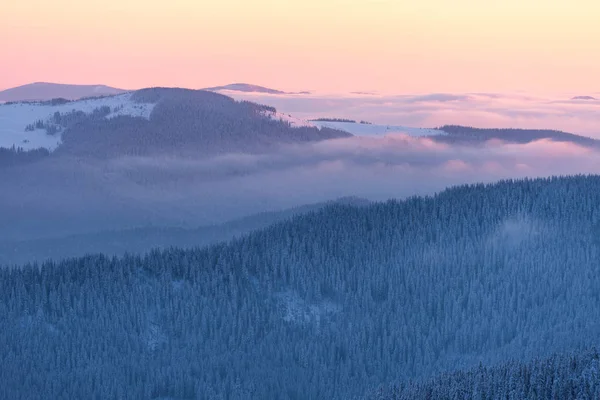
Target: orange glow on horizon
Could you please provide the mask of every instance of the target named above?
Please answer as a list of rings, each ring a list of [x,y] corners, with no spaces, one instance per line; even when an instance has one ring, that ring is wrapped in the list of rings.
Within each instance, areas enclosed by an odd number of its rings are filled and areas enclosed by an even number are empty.
[[[586,94],[600,91],[597,74],[600,69],[600,3],[594,0],[506,0],[499,2],[483,2],[479,0],[228,0],[86,0],[18,0],[9,0],[0,14],[0,89],[36,81],[89,84],[101,83],[130,89],[157,85],[199,88],[235,82],[246,82],[286,90],[413,92],[515,91],[550,92],[566,91]]]

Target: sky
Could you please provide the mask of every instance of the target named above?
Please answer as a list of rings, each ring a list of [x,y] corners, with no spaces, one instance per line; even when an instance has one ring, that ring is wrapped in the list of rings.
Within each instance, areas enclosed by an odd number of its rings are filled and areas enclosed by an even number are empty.
[[[375,91],[383,93],[472,92],[516,92],[593,94],[600,91],[597,73],[600,68],[600,2],[593,0],[215,0],[18,0],[1,0],[0,25],[0,89],[38,81],[83,84],[104,84],[129,89],[153,86],[178,86],[197,88],[237,82],[246,82],[291,91],[309,90],[324,92]]]

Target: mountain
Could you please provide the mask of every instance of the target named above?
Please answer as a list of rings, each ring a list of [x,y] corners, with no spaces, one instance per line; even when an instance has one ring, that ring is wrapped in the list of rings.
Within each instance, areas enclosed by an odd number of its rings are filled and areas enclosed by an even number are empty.
[[[0,270],[0,345],[9,351],[0,351],[0,397],[14,399],[37,398],[131,398],[348,399],[394,382],[425,381],[438,375],[483,366],[492,368],[515,359],[525,363],[557,353],[582,351],[598,344],[600,311],[598,262],[600,253],[600,176],[578,176],[458,186],[429,197],[416,197],[359,207],[337,204],[282,222],[224,244],[186,250],[172,249],[119,258],[89,256],[55,263]],[[539,374],[539,385],[562,387],[563,382],[544,382]],[[579,375],[576,363],[580,358],[568,364],[575,375]],[[519,388],[519,380],[512,382],[507,378],[503,381]],[[597,371],[590,369],[585,373],[593,379]],[[531,385],[538,386],[538,378],[531,376]],[[492,374],[490,383],[501,378]]]
[[[350,120],[329,118],[322,118],[308,121],[313,125],[323,128],[335,129],[347,132],[357,136],[366,136],[371,137],[384,136],[390,134],[400,133],[405,135],[417,137],[446,135],[445,132],[437,129],[421,128],[393,125],[385,125],[354,121]]]
[[[568,142],[587,147],[600,148],[600,140],[588,137],[555,130],[531,129],[512,129],[478,128],[454,125],[447,125],[432,129],[428,128],[419,128],[404,126],[375,124],[363,121],[359,122],[347,119],[333,118],[320,118],[306,121],[306,125],[340,130],[350,133],[355,136],[379,137],[391,134],[402,134],[415,137],[427,137],[439,142],[463,145],[478,145],[490,140],[499,140],[511,143],[527,143],[544,139],[561,142]]]
[[[79,85],[61,84],[41,82],[29,84],[0,91],[0,102],[37,101],[52,100],[50,99],[61,98],[72,100],[88,97],[92,97],[112,95],[118,94],[126,92],[125,90],[102,85]]]
[[[31,148],[43,147],[72,155],[102,157],[127,154],[131,155],[164,154],[171,152],[182,152],[205,155],[231,151],[255,151],[286,143],[297,143],[352,136],[342,131],[305,126],[292,127],[288,122],[271,118],[274,108],[245,101],[239,102],[229,97],[213,92],[171,88],[151,88],[108,97],[78,101],[54,100],[42,102],[0,105],[0,146]]]
[[[291,94],[286,92],[282,91],[251,84],[241,83],[228,84],[228,85],[206,88],[203,90],[214,91],[222,91],[224,90],[235,91],[253,93],[279,94]]]
[[[573,100],[598,100],[594,97],[590,96],[576,96],[571,99]]]
[[[101,253],[108,256],[121,256],[125,254],[143,254],[155,249],[164,249],[174,246],[182,248],[193,248],[228,240],[291,218],[295,216],[319,210],[330,205],[339,204],[358,206],[365,206],[371,204],[368,200],[357,198],[341,198],[336,200],[302,206],[275,212],[266,212],[245,217],[221,224],[200,227],[193,229],[166,227],[151,227],[121,230],[104,231],[63,237],[56,237],[25,241],[14,241],[0,242],[0,265],[19,265],[36,262],[41,263],[51,259],[56,261],[72,257],[79,257],[89,254]]]
[[[454,125],[448,125],[437,128],[445,134],[433,137],[439,141],[456,144],[475,144],[494,139],[514,143],[527,143],[539,140],[546,139],[558,142],[568,142],[587,147],[596,148],[600,147],[600,140],[555,130],[527,129],[500,129],[478,128]]]
[[[240,102],[215,92],[170,88],[151,88],[113,96],[75,101],[58,100],[0,105],[0,148],[0,187],[0,241],[55,237],[110,230],[120,230],[146,226],[193,228],[222,222],[263,211],[282,209],[350,194],[269,196],[258,190],[265,182],[258,181],[245,189],[240,197],[240,188],[254,179],[252,175],[271,168],[268,158],[276,157],[281,146],[299,151],[300,146],[334,138],[349,138],[350,134],[337,130],[295,125],[290,121],[281,119],[274,108],[244,101]]]

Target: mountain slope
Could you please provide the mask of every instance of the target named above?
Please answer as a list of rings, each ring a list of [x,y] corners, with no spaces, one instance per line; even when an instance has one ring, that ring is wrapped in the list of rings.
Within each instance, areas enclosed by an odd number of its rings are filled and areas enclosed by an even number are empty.
[[[335,205],[275,225],[226,244],[191,250],[171,249],[141,257],[110,258],[95,256],[0,272],[0,344],[11,351],[0,352],[0,393],[7,398],[136,398],[343,399],[361,395],[393,380],[425,379],[446,371],[500,363],[513,359],[524,360],[592,347],[600,334],[600,304],[598,300],[600,247],[600,176],[513,181],[456,187],[432,197],[419,197],[361,207]]]
[[[368,200],[357,198],[343,198],[334,201],[312,204],[274,212],[267,212],[249,216],[218,225],[205,226],[193,229],[166,227],[154,227],[108,231],[24,241],[16,241],[0,242],[0,265],[20,265],[32,262],[43,262],[50,259],[56,261],[72,257],[79,257],[89,254],[101,253],[108,256],[131,254],[143,254],[154,249],[164,249],[173,246],[184,248],[200,247],[230,239],[293,217],[315,211],[327,206],[335,204],[343,204],[359,206],[365,206],[369,204]]]
[[[57,148],[62,141],[62,133],[68,128],[87,120],[108,119],[125,116],[137,118],[149,119],[150,114],[154,108],[154,104],[146,103],[139,103],[132,100],[132,92],[117,95],[81,100],[70,101],[63,99],[33,102],[22,102],[7,104],[0,104],[0,147],[9,148],[13,146],[27,150],[31,149],[44,148],[51,151]]]
[[[0,102],[35,101],[40,101],[49,100],[57,98],[63,98],[69,100],[80,99],[86,97],[91,97],[113,95],[120,94],[126,92],[125,90],[103,85],[79,85],[61,84],[41,82],[28,84],[0,91]]]
[[[309,121],[316,126],[334,129],[338,129],[352,134],[358,136],[384,136],[390,134],[399,133],[417,137],[440,135],[447,135],[444,131],[433,129],[402,126],[371,124],[352,122],[329,121],[317,120]]]
[[[76,155],[92,155],[97,156],[159,154],[183,150],[197,155],[230,151],[245,152],[272,147],[279,144],[308,142],[352,135],[335,129],[319,129],[313,126],[304,126],[273,116],[278,114],[274,108],[247,102],[238,102],[226,96],[212,92],[170,88],[153,88],[112,96],[75,101],[55,100],[40,102],[5,104],[0,106],[0,147],[20,147],[24,149],[45,148],[52,151],[60,147],[60,152]]]

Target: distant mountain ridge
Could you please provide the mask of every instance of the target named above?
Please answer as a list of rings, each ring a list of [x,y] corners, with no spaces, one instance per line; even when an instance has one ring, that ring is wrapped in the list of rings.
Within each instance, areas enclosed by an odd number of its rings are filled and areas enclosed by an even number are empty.
[[[319,129],[315,127],[293,127],[287,122],[272,120],[265,113],[277,111],[272,107],[245,101],[240,102],[221,94],[208,91],[173,88],[149,88],[133,92],[131,100],[141,108],[145,104],[155,104],[148,119],[120,116],[110,119],[87,119],[68,127],[62,137],[62,143],[58,150],[71,154],[99,156],[165,154],[171,152],[191,154],[195,156],[221,154],[225,152],[247,152],[262,151],[281,144],[310,142],[343,137],[351,137],[348,133],[333,129]]]
[[[226,90],[243,92],[250,93],[255,93],[278,94],[311,94],[307,91],[295,92],[287,92],[261,86],[244,83],[234,83],[226,85],[207,88],[203,89],[209,91],[219,91]]]
[[[434,139],[442,142],[456,144],[475,144],[482,143],[493,139],[507,142],[524,144],[539,140],[548,139],[557,142],[570,142],[582,146],[592,148],[600,148],[600,140],[589,137],[569,133],[555,130],[543,129],[524,129],[502,128],[498,129],[490,128],[479,128],[456,125],[447,125],[437,128],[447,135],[435,136]]]
[[[99,232],[25,241],[0,242],[0,266],[13,265],[22,265],[36,262],[41,263],[50,259],[56,261],[68,258],[100,253],[111,256],[121,256],[125,254],[143,254],[155,249],[164,249],[174,246],[182,248],[195,248],[226,241],[292,218],[296,216],[318,211],[328,206],[339,205],[362,207],[372,204],[369,200],[357,197],[344,197],[334,200],[306,205],[277,211],[265,212],[251,215],[220,224],[189,229],[176,227],[147,227]]]
[[[62,98],[69,100],[74,100],[89,97],[103,96],[120,94],[128,91],[126,90],[103,85],[81,85],[61,84],[45,82],[36,82],[0,91],[0,102],[37,101],[41,101]]]
[[[573,100],[598,100],[595,97],[591,96],[576,96],[571,99]]]

